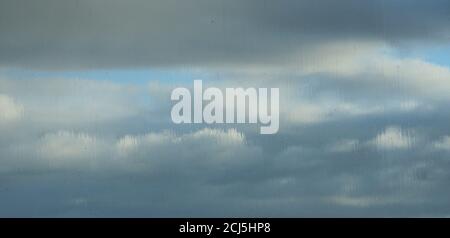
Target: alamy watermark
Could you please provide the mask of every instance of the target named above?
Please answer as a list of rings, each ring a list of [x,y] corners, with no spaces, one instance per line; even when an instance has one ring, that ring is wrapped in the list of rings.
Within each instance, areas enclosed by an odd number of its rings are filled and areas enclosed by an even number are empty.
[[[188,88],[176,88],[172,91],[171,100],[177,102],[173,107],[171,111],[171,117],[173,122],[178,124],[183,123],[204,123],[211,124],[215,123],[219,124],[224,123],[230,124],[233,123],[261,123],[260,134],[274,134],[278,132],[279,128],[279,88],[270,88],[270,98],[268,88],[249,88],[245,89],[241,88],[225,88],[225,96],[219,88],[211,87],[203,90],[202,80],[194,80],[193,96]]]

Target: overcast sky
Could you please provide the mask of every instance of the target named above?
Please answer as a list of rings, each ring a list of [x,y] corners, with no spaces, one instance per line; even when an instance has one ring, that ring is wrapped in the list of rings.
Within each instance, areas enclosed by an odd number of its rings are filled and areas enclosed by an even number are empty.
[[[450,2],[445,0],[425,1],[386,0],[370,1],[329,0],[275,1],[202,0],[196,1],[44,0],[38,1],[0,0],[0,217],[223,217],[352,217],[450,216],[450,31]],[[192,88],[194,79],[202,79],[205,87],[280,87],[280,131],[273,135],[260,135],[258,125],[174,125],[170,118],[172,88],[180,86]]]

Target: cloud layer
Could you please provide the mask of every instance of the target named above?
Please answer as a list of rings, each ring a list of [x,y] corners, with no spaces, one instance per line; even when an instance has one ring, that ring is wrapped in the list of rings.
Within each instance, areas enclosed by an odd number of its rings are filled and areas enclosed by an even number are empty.
[[[266,1],[122,1],[86,0],[65,2],[53,0],[37,1],[0,1],[0,157],[0,216],[74,217],[79,216],[102,217],[134,216],[169,217],[226,217],[381,216],[446,216],[450,215],[449,170],[450,142],[449,111],[450,73],[448,56],[420,53],[448,47],[450,6],[447,1],[283,1],[276,4]],[[262,136],[255,125],[174,125],[170,119],[170,91],[177,86],[192,87],[193,79],[202,79],[205,87],[280,87],[280,130],[276,135]],[[149,71],[164,70],[170,73],[143,80],[133,80],[137,68]],[[106,70],[107,76],[98,79],[98,70]],[[118,70],[128,71],[124,77]]]
[[[0,3],[0,27],[2,35],[0,42],[0,61],[3,65],[32,67],[57,68],[126,67],[161,66],[214,66],[271,63],[282,63],[293,58],[300,58],[296,54],[322,43],[348,39],[382,41],[392,45],[399,45],[403,46],[423,42],[446,43],[449,36],[449,4],[446,0],[428,1],[387,1],[383,0],[366,2],[348,0],[336,2],[331,0],[315,1],[306,0],[302,1],[283,0],[274,4],[269,2],[251,1],[182,1],[148,1],[136,0],[124,2],[119,0],[109,1],[105,0],[65,2],[54,0],[34,2],[11,0],[5,0]]]

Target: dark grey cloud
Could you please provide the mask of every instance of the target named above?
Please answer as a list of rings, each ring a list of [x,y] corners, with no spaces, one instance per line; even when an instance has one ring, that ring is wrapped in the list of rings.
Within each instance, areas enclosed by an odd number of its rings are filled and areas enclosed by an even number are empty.
[[[131,81],[118,82],[84,79],[23,76],[20,80],[12,73],[0,76],[0,216],[132,216],[231,216],[450,216],[448,184],[449,178],[450,135],[448,101],[450,71],[448,67],[393,54],[389,50],[412,47],[432,47],[439,44],[448,44],[450,7],[447,1],[230,1],[50,1],[0,1],[0,67],[19,67],[32,72],[37,68],[64,70],[76,68],[91,69],[122,67],[167,67],[170,71],[182,66],[192,70],[192,78],[198,68],[206,86],[225,87],[279,87],[281,92],[281,121],[279,134],[261,137],[256,127],[245,125],[174,125],[170,119],[170,92],[176,86],[163,81],[135,84]],[[191,87],[192,81],[184,80],[178,84]]]
[[[2,0],[0,4],[0,61],[3,66],[29,66],[53,68],[138,67],[223,65],[249,63],[270,63],[279,62],[299,50],[306,49],[311,45],[343,39],[368,39],[400,45],[423,41],[439,43],[448,42],[449,38],[448,30],[450,10],[449,1],[352,1],[288,1],[198,1],[108,1],[96,0],[58,1],[54,0],[36,1],[16,1]]]

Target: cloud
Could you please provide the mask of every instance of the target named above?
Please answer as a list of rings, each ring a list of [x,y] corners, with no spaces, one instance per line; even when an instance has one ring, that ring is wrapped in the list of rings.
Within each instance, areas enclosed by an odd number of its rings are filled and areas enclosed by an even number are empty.
[[[6,95],[2,94],[0,94],[0,125],[16,121],[22,118],[22,117],[24,113],[24,106],[18,103],[12,98]]]
[[[120,158],[123,161],[132,160],[142,165],[147,165],[153,171],[176,170],[181,169],[184,173],[196,167],[207,167],[218,166],[209,172],[204,172],[208,174],[231,167],[248,166],[249,163],[255,163],[257,157],[261,152],[259,148],[247,145],[245,137],[242,133],[234,129],[227,130],[204,128],[196,131],[182,134],[178,134],[169,131],[165,131],[158,133],[151,133],[140,135],[126,135],[120,138],[115,144],[115,148],[117,152],[114,157]],[[148,168],[145,166],[140,169]]]
[[[370,196],[366,197],[353,197],[339,196],[335,196],[337,197],[332,197],[330,200],[335,203],[343,206],[354,207],[366,207],[380,205],[388,205],[395,204],[400,202],[402,202],[395,198],[387,199],[386,198],[380,199],[379,198]]]
[[[324,44],[325,48],[315,52],[318,58],[321,54],[326,55],[325,60],[309,61],[304,61],[297,67],[301,70],[290,70],[287,72],[296,72],[298,84],[312,90],[321,90],[321,94],[343,92],[344,96],[348,98],[356,97],[361,101],[362,97],[369,99],[379,99],[380,94],[390,95],[386,100],[391,100],[394,104],[400,101],[413,101],[419,99],[448,100],[448,94],[447,92],[450,88],[450,71],[448,67],[430,62],[419,58],[395,56],[396,52],[398,53],[396,48],[380,46],[372,48],[370,51],[364,51],[360,53],[348,50],[349,46],[344,43],[335,43],[331,48]],[[365,42],[352,42],[353,47],[361,47]],[[313,64],[314,70],[309,69],[308,64]],[[335,51],[341,52],[334,55]],[[330,61],[335,63],[327,63]]]
[[[97,150],[100,149],[100,142],[94,137],[87,134],[70,132],[66,131],[60,131],[55,133],[49,133],[45,135],[39,140],[38,153],[43,157],[50,160],[59,160],[64,161],[77,160],[94,159],[98,154]]]
[[[439,140],[432,143],[434,148],[438,150],[450,150],[450,136],[444,136]]]
[[[434,63],[428,56],[407,53],[448,44],[449,6],[447,1],[407,1],[382,1],[282,1],[275,3],[256,1],[122,1],[86,0],[66,2],[51,0],[32,2],[6,0],[0,2],[0,66],[3,74],[0,79],[0,124],[7,125],[0,128],[0,216],[87,216],[98,217],[139,216],[190,217],[217,216],[263,216],[437,216],[450,214],[448,183],[450,165],[448,159],[450,72],[447,65]],[[192,86],[191,78],[203,79],[205,87],[280,87],[280,133],[262,137],[252,125],[174,125],[170,119],[170,92],[176,86]],[[184,72],[175,76],[138,80],[128,78],[136,69],[163,68],[169,72]],[[113,69],[129,69],[130,74],[122,78]],[[100,68],[108,73],[102,80],[95,77]]]
[[[245,136],[234,129],[225,130],[205,128],[198,131],[180,136],[179,136],[167,131],[160,133],[153,133],[137,136],[127,135],[121,138],[117,143],[117,147],[121,152],[125,152],[135,150],[156,148],[160,146],[169,145],[174,147],[188,143],[198,144],[199,143],[207,143],[211,145],[216,144],[222,146],[245,146]]]
[[[330,100],[326,100],[323,102],[305,103],[301,103],[295,104],[295,110],[292,110],[287,116],[288,120],[292,123],[318,123],[331,120],[341,119],[347,117],[354,117],[367,115],[385,113],[385,108],[378,106],[373,106],[372,108],[348,102],[338,102]]]
[[[381,150],[402,149],[406,149],[411,148],[414,144],[416,139],[412,131],[403,131],[400,127],[391,126],[386,128],[383,132],[377,135],[370,143],[374,145]]]
[[[32,79],[28,78],[19,80],[14,77],[4,77],[0,79],[0,93],[6,93],[20,101],[20,105],[9,99],[3,96],[1,99],[5,111],[1,115],[2,118],[19,118],[23,113],[23,108],[27,109],[27,114],[25,119],[33,122],[28,124],[36,123],[43,127],[46,124],[52,126],[65,124],[71,126],[89,123],[96,123],[130,117],[139,113],[142,109],[141,105],[134,96],[139,95],[139,88],[131,85],[116,83],[109,81],[69,78],[50,78]]]
[[[175,164],[198,164],[198,166],[207,166],[213,164],[220,166],[238,166],[248,164],[239,160],[251,157],[246,160],[255,162],[256,157],[262,152],[256,147],[248,146],[244,135],[233,128],[228,130],[204,128],[193,132],[182,134],[167,131],[150,133],[141,135],[125,135],[117,139],[80,132],[66,131],[49,132],[37,139],[31,139],[30,143],[24,143],[18,148],[14,146],[9,147],[10,158],[7,158],[14,170],[23,163],[13,163],[16,157],[26,155],[20,161],[25,163],[29,162],[31,166],[25,167],[37,170],[51,170],[55,171],[68,169],[80,171],[95,171],[136,172],[141,173],[153,170],[168,169]],[[183,169],[193,169],[188,166]],[[9,153],[6,149],[4,154]]]
[[[167,102],[172,84],[163,81],[140,84],[111,82],[88,79],[0,79],[0,92],[20,102],[27,110],[20,127],[12,133],[0,133],[0,147],[2,151],[0,174],[2,191],[8,191],[0,200],[3,215],[28,215],[34,210],[36,216],[213,216],[357,216],[377,216],[437,214],[448,213],[448,195],[444,190],[448,165],[443,152],[428,149],[431,142],[438,142],[449,133],[447,123],[449,118],[445,96],[434,97],[430,93],[418,94],[413,75],[408,75],[404,83],[395,88],[388,82],[396,76],[370,77],[384,71],[361,66],[356,58],[347,61],[357,66],[348,67],[358,72],[353,75],[348,71],[334,74],[324,68],[310,74],[296,74],[289,81],[289,66],[284,73],[276,72],[260,80],[239,80],[247,76],[246,72],[224,73],[224,80],[217,80],[209,75],[204,85],[265,87],[280,85],[282,93],[282,121],[279,133],[268,137],[262,137],[249,125],[239,125],[232,129],[224,125],[173,125],[168,114],[171,104]],[[36,190],[46,191],[45,195],[31,202],[24,197]],[[264,71],[254,70],[253,76],[263,75]],[[151,104],[140,104],[148,95]],[[288,115],[297,115],[290,121]],[[386,55],[376,55],[382,59]]]
[[[350,152],[354,151],[358,148],[359,144],[359,142],[358,140],[350,139],[346,139],[336,142],[329,146],[329,150],[333,152]]]
[[[50,69],[104,67],[177,66],[232,65],[276,63],[288,60],[292,57],[292,53],[302,51],[326,42],[333,42],[348,38],[384,42],[388,44],[400,46],[423,42],[444,43],[448,38],[449,10],[448,1],[408,1],[409,8],[404,7],[405,1],[371,1],[370,3],[351,0],[337,2],[328,0],[318,2],[309,0],[299,1],[283,0],[275,4],[267,2],[261,5],[259,1],[185,1],[181,3],[173,1],[144,1],[140,0],[126,1],[88,1],[64,2],[49,0],[32,3],[14,0],[1,1],[0,46],[1,53],[0,63],[5,66],[16,66],[37,67]]]

